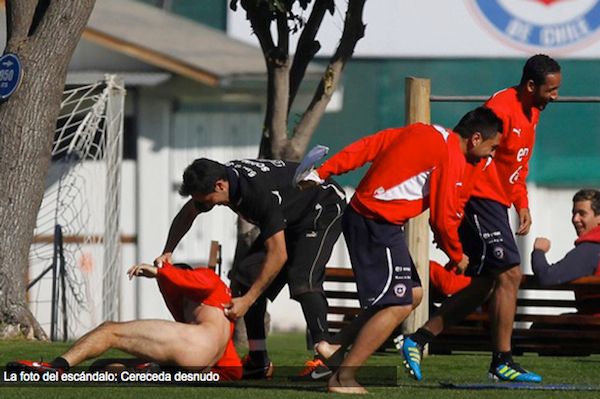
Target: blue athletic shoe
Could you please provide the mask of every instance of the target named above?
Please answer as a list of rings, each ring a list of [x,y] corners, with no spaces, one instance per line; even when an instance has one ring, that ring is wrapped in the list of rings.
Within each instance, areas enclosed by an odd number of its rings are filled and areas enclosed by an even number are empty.
[[[496,366],[490,365],[489,374],[490,379],[497,381],[519,382],[536,383],[541,383],[542,377],[532,372],[526,370],[517,363],[510,361],[503,363]]]
[[[418,381],[422,381],[422,375],[420,365],[423,351],[422,347],[415,342],[410,337],[406,337],[403,339],[397,337],[395,340],[398,349],[403,358],[403,364],[409,375],[411,377]]]
[[[305,156],[297,168],[294,175],[292,183],[294,187],[298,186],[299,182],[305,178],[314,168],[315,163],[327,155],[329,148],[321,145],[317,145],[310,150]]]

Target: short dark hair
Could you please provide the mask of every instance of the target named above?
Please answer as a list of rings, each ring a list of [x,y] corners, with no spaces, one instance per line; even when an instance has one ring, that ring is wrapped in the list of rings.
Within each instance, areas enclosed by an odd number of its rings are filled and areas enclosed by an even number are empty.
[[[595,215],[600,215],[600,191],[595,189],[580,189],[573,197],[573,203],[589,200],[591,204],[591,207]]]
[[[546,80],[546,76],[549,74],[558,73],[561,71],[560,64],[552,58],[543,54],[538,54],[529,58],[524,65],[520,85],[525,85],[530,80],[532,80],[536,86],[544,84]]]
[[[476,132],[480,132],[484,140],[486,140],[494,136],[498,132],[502,133],[503,127],[502,120],[490,109],[486,107],[478,107],[464,115],[453,130],[463,138],[469,138]]]
[[[204,158],[193,160],[193,163],[186,167],[183,174],[183,182],[179,190],[179,194],[185,197],[195,194],[207,195],[215,191],[215,185],[218,180],[227,180],[227,174],[225,166],[215,161]]]

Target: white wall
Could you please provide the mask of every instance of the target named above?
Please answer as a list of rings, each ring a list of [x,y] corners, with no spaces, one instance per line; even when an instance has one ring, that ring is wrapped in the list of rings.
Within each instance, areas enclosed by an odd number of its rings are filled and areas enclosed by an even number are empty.
[[[63,236],[102,236],[104,231],[106,166],[101,162],[86,161],[71,173],[63,176],[64,169],[54,163],[50,166],[47,193],[41,206],[37,221],[36,235],[49,236],[54,235],[54,226],[57,222],[63,226]],[[68,305],[70,311],[69,330],[73,332],[71,338],[79,336],[102,322],[104,265],[104,248],[98,241],[80,245],[70,243],[66,240],[63,247],[67,271],[67,280],[69,296]],[[131,161],[124,161],[122,165],[120,224],[121,233],[127,235],[135,234],[135,191],[135,164]],[[122,246],[119,275],[120,279],[115,285],[115,296],[120,295],[119,311],[121,320],[134,319],[135,294],[125,276],[126,269],[136,261],[135,245],[128,244]],[[28,295],[31,310],[48,334],[50,333],[52,285],[51,273],[47,273],[39,283],[32,287]],[[50,242],[31,245],[29,279],[34,279],[53,263],[53,246]],[[58,176],[62,176],[60,194],[58,190]],[[56,204],[60,202],[60,213],[56,215]],[[76,292],[77,297],[71,296],[71,292]]]
[[[358,42],[354,57],[522,57],[535,52],[544,52],[556,56],[566,56],[574,58],[594,58],[600,56],[600,0],[542,1],[538,0],[376,0],[366,2],[363,20],[366,24],[365,37]],[[343,27],[343,20],[346,6],[345,2],[336,2],[336,9],[333,16],[327,13],[317,39],[323,44],[319,56],[331,56],[338,43]],[[257,39],[252,33],[244,12],[242,8],[236,12],[228,11],[228,34],[238,39],[257,45]],[[291,48],[295,48],[299,35],[295,35]],[[303,15],[308,18],[309,12],[305,11]]]
[[[162,253],[172,219],[187,200],[181,197],[177,191],[181,183],[183,171],[194,159],[204,157],[224,162],[234,159],[257,157],[262,119],[261,111],[235,112],[218,111],[206,112],[191,110],[173,113],[173,107],[169,100],[154,96],[142,96],[140,107],[140,121],[138,145],[138,251],[139,261],[151,262]],[[236,215],[226,207],[218,207],[206,214],[201,214],[174,252],[173,261],[195,264],[207,264],[210,242],[215,239],[221,243],[223,250],[223,279],[232,264],[236,240]],[[171,318],[164,304],[154,282],[139,281],[136,315],[140,318]]]

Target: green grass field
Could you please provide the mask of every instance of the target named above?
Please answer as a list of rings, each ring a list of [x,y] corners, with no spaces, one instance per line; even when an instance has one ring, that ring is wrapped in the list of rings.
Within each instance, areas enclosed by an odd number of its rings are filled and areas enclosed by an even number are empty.
[[[121,398],[139,398],[148,399],[165,397],[174,398],[227,398],[254,397],[262,399],[279,398],[311,398],[344,396],[326,393],[325,383],[293,383],[286,378],[300,370],[310,354],[305,349],[304,336],[300,334],[271,334],[268,343],[272,359],[276,366],[276,377],[273,381],[241,382],[235,386],[167,387],[156,386],[142,387],[93,387],[89,386],[73,387],[12,387],[0,386],[0,398],[74,398],[83,399],[100,397]],[[375,382],[377,386],[368,387],[370,393],[369,397],[378,398],[402,397],[411,398],[504,398],[600,398],[600,391],[587,391],[507,390],[501,389],[477,390],[445,389],[440,387],[439,382],[468,383],[488,383],[486,373],[489,361],[489,354],[472,354],[445,356],[428,356],[423,363],[424,380],[418,383],[408,378],[399,366],[399,356],[395,354],[375,355],[368,363],[370,367],[363,372],[362,377]],[[586,384],[600,387],[600,356],[578,357],[539,357],[535,354],[517,358],[522,364],[544,376],[544,385],[557,384]],[[0,341],[0,365],[15,359],[51,359],[68,347],[68,344],[19,341]],[[389,382],[390,371],[397,373],[396,386]],[[107,357],[123,356],[117,352],[108,352]]]

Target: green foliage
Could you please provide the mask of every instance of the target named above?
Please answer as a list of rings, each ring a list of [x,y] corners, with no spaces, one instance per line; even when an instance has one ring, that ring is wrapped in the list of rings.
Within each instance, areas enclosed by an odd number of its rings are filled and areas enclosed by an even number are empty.
[[[229,6],[233,11],[237,11],[238,1],[248,13],[252,12],[256,15],[260,15],[269,21],[273,21],[279,16],[284,14],[290,23],[290,30],[293,34],[299,32],[304,26],[306,22],[303,16],[294,12],[293,9],[294,3],[298,4],[303,11],[307,9],[312,0],[230,0]],[[327,0],[327,9],[332,16],[335,10],[335,0]]]

